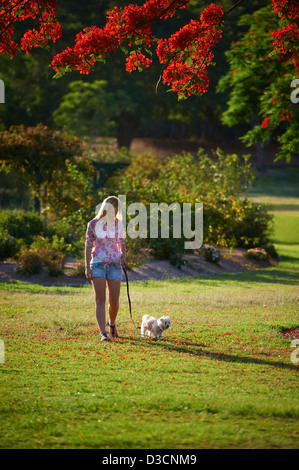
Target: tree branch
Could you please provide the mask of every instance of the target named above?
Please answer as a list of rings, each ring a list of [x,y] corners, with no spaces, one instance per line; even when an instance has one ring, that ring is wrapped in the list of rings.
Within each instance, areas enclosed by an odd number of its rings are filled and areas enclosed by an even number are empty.
[[[244,0],[240,0],[228,10],[226,12],[225,11],[223,16],[226,16],[227,15],[238,6],[242,3],[243,3]]]
[[[156,96],[158,93],[159,87],[161,83],[162,79],[162,75],[164,70],[166,67],[165,63],[161,70],[159,79],[158,80],[156,84],[155,91],[156,89]],[[230,9],[225,12],[224,11],[223,17],[228,15],[232,11],[242,3],[244,2],[244,0],[240,0],[235,4],[230,8]],[[207,57],[204,57],[199,67],[200,68],[204,62],[206,58]],[[203,27],[203,31],[208,28],[208,27],[204,28]],[[168,62],[167,66],[169,64]],[[180,50],[179,52],[181,52]],[[172,3],[173,5],[173,2]]]

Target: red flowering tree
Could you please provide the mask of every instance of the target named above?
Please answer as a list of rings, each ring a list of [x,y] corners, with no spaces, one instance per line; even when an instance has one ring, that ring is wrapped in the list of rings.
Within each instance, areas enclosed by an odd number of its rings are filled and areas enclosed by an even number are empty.
[[[185,98],[193,94],[201,94],[207,90],[209,82],[207,69],[213,58],[212,48],[218,41],[221,36],[223,18],[228,12],[224,13],[222,5],[211,4],[202,11],[199,21],[192,20],[186,25],[168,38],[156,38],[152,31],[151,26],[159,20],[163,20],[172,17],[182,9],[188,7],[190,0],[148,0],[142,5],[129,5],[123,8],[116,7],[107,13],[107,21],[105,26],[101,29],[95,26],[85,29],[77,35],[74,48],[68,48],[52,60],[52,66],[59,76],[70,70],[77,70],[81,73],[90,73],[96,61],[105,61],[108,55],[119,47],[127,54],[126,69],[130,72],[137,69],[141,71],[152,63],[153,50],[156,46],[156,53],[163,67],[162,76],[163,82],[171,86],[172,90],[176,92],[180,98]],[[238,4],[245,0],[240,0]]]
[[[224,17],[245,0],[240,0],[225,13],[221,4],[212,4],[203,9],[199,21],[192,20],[169,38],[156,38],[152,30],[152,25],[159,21],[172,17],[191,4],[200,3],[195,0],[147,0],[141,5],[130,4],[122,9],[116,6],[107,12],[107,21],[103,28],[93,26],[86,28],[76,36],[74,48],[68,47],[53,58],[52,65],[57,77],[70,70],[77,70],[81,73],[90,73],[96,61],[105,61],[109,54],[120,47],[127,54],[126,67],[129,72],[136,69],[141,70],[149,66],[152,62],[153,48],[155,47],[158,58],[163,67],[161,79],[175,91],[181,99],[193,94],[202,94],[207,90],[209,82],[207,70],[213,59],[213,47],[221,37]],[[61,28],[55,16],[57,4],[54,0],[3,0],[0,15],[0,52],[13,56],[16,52],[18,45],[13,38],[15,23],[31,18],[39,21],[39,28],[26,31],[20,41],[21,48],[27,52],[33,47],[45,47],[49,40],[57,41],[61,34]],[[273,7],[279,16],[288,23],[273,33],[274,47],[280,54],[298,49],[299,31],[297,23],[299,7],[299,0],[272,0]]]
[[[240,18],[240,24],[249,26],[249,31],[239,40],[233,43],[226,53],[230,68],[229,72],[219,80],[218,91],[231,90],[227,108],[222,117],[225,124],[232,126],[245,121],[251,124],[252,130],[248,131],[241,139],[249,145],[259,142],[263,144],[269,139],[270,133],[276,136],[279,148],[276,157],[290,160],[292,155],[299,152],[299,108],[291,97],[292,89],[291,85],[298,73],[298,53],[294,47],[296,38],[289,34],[285,34],[282,42],[276,42],[278,37],[282,37],[280,32],[286,30],[285,19],[281,20],[276,14],[278,6],[272,9],[268,6],[251,14]],[[257,167],[263,170],[263,152],[258,146],[258,156]],[[273,37],[275,38],[274,51],[269,53],[272,45]],[[275,26],[277,31],[272,32]]]
[[[12,58],[16,53],[19,44],[14,39],[16,23],[29,19],[38,20],[39,24],[39,28],[28,29],[20,39],[20,45],[23,50],[27,52],[33,47],[45,47],[49,40],[55,41],[62,35],[61,27],[56,18],[55,14],[57,2],[53,0],[2,0],[0,8],[0,54],[8,53]]]
[[[103,61],[120,47],[126,55],[126,69],[130,72],[137,69],[141,71],[152,63],[154,48],[162,68],[160,81],[170,86],[180,99],[187,98],[193,94],[201,94],[207,91],[209,84],[207,69],[213,60],[213,48],[221,37],[225,18],[232,10],[247,0],[238,0],[228,11],[224,11],[221,3],[212,3],[202,10],[199,20],[192,20],[168,38],[157,38],[153,32],[153,25],[168,18],[172,18],[190,5],[199,4],[199,0],[146,0],[141,5],[131,4],[122,8],[117,6],[108,11],[105,25],[101,28],[94,25],[86,28],[77,35],[73,47],[68,47],[54,58],[51,64],[58,77],[69,71],[76,70],[84,74],[90,73],[96,62]],[[0,53],[8,53],[12,57],[16,52],[18,45],[14,38],[15,23],[29,19],[38,22],[39,28],[28,29],[20,40],[20,47],[27,52],[33,47],[45,47],[49,40],[55,41],[61,36],[61,28],[56,17],[56,2],[52,0],[3,0],[0,12]],[[278,62],[292,62],[294,67],[294,79],[298,74],[299,30],[298,26],[299,0],[268,0],[280,20],[279,27],[270,33],[272,56]],[[268,131],[273,125],[277,125],[269,115],[265,115],[261,128]],[[287,115],[281,113],[281,119],[292,119],[291,112]],[[252,139],[256,139],[256,134],[252,133]]]

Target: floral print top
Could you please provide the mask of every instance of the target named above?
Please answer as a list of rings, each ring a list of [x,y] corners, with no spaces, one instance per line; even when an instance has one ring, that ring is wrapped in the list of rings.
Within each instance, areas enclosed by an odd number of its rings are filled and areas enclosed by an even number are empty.
[[[124,249],[125,245],[124,231],[122,223],[120,220],[115,220],[115,223],[112,222],[113,229],[111,231],[110,225],[95,218],[87,223],[86,237],[85,246],[92,246],[92,252],[91,250],[92,259],[91,264],[98,262],[113,263],[120,262],[121,256],[125,251]]]

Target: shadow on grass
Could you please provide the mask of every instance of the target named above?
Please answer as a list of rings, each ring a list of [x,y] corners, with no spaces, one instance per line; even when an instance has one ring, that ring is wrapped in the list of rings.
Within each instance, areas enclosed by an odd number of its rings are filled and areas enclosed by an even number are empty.
[[[203,357],[215,360],[227,362],[231,363],[252,364],[264,366],[275,367],[282,369],[294,370],[296,368],[296,364],[287,364],[282,362],[276,361],[269,361],[262,359],[252,357],[248,356],[241,356],[237,355],[218,352],[209,351],[202,349],[206,347],[203,343],[193,347],[188,343],[178,345],[178,344],[170,342],[169,340],[158,340],[154,342],[156,347],[162,349],[171,351],[175,351],[179,353],[185,354],[189,354],[198,357]],[[132,342],[137,343],[142,342],[144,346],[148,344],[153,342],[154,340],[147,339],[141,338],[136,339],[131,338]]]
[[[297,204],[282,204],[284,203],[278,204],[272,203],[270,204],[269,204],[271,211],[286,212],[284,211],[294,212],[298,212],[299,208],[299,205]]]

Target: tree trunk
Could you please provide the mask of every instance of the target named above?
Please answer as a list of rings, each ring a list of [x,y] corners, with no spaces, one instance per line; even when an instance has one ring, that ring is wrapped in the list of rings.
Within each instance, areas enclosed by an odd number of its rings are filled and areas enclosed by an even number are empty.
[[[136,135],[140,121],[140,115],[131,113],[130,112],[122,111],[119,115],[113,118],[117,125],[117,140],[119,148],[124,147],[130,149],[131,142]]]
[[[258,171],[263,172],[265,171],[265,147],[262,146],[260,142],[257,142],[256,145],[256,156],[257,154],[256,168]]]
[[[265,172],[265,148],[266,142],[263,147],[261,143],[262,142],[256,142],[256,158],[257,156],[256,167],[257,171]],[[250,119],[250,123],[253,129],[256,125],[260,125],[260,121],[258,116],[256,115]]]

